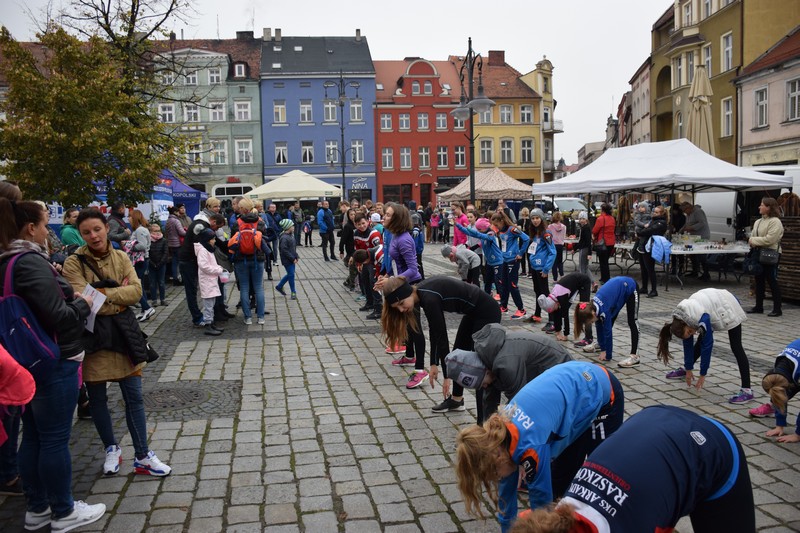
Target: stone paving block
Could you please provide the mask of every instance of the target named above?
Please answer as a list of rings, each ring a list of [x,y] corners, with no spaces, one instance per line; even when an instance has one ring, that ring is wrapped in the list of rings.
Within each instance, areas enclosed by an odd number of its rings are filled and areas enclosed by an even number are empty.
[[[227,493],[228,486],[227,479],[213,479],[211,480],[201,480],[198,484],[195,494],[197,499],[210,498],[217,498],[224,497]]]
[[[225,529],[225,533],[261,533],[262,529],[262,525],[260,521],[255,522],[234,524],[229,524]]]
[[[375,512],[371,501],[368,495],[364,494],[353,494],[351,495],[346,495],[341,498],[343,509],[349,519],[370,518],[375,516]]]
[[[414,520],[414,515],[407,502],[399,502],[401,503],[383,504],[377,506],[377,515],[380,519],[382,524],[397,522],[405,522]]]
[[[397,480],[393,473],[389,471],[367,473],[363,474],[364,484],[369,487],[374,487],[383,485],[396,484]]]
[[[256,522],[260,521],[260,505],[235,505],[229,506],[225,509],[226,515],[227,523],[232,524],[247,522]]]
[[[324,463],[324,457],[322,453],[317,451],[310,451],[308,452],[298,452],[294,454],[294,461],[296,465],[315,464]]]
[[[265,502],[265,488],[262,486],[247,486],[243,487],[236,487],[231,489],[230,504],[235,505],[255,504],[259,505]]]
[[[333,511],[333,502],[332,497],[329,495],[309,496],[303,496],[301,495],[299,504],[301,513],[317,512],[322,511]]]
[[[126,498],[133,496],[143,496],[154,495],[162,489],[162,484],[157,482],[154,483],[152,477],[148,476],[135,476],[127,487],[125,493]]]
[[[325,532],[334,532],[338,530],[338,521],[335,513],[327,511],[327,512],[306,513],[301,516],[302,523],[306,532],[310,532],[314,531]]]
[[[128,496],[127,493],[116,508],[116,513],[136,513],[143,514],[149,512],[151,509],[155,496],[151,495],[141,496]]]
[[[369,473],[385,471],[391,470],[391,466],[390,461],[382,457],[380,458],[366,459],[359,461],[360,470],[364,473]]]
[[[309,496],[331,495],[331,487],[330,480],[323,478],[308,478],[306,479],[300,479],[299,484],[299,493],[300,497]]]
[[[193,533],[217,533],[223,530],[223,522],[221,517],[208,517],[206,518],[191,518],[189,525],[189,530]]]
[[[406,524],[395,524],[386,526],[383,533],[418,533],[422,530],[414,523],[408,523]]]
[[[437,495],[432,495],[424,497],[414,498],[411,501],[411,508],[418,514],[434,513],[439,512],[444,512],[448,509],[448,505]]]
[[[293,524],[297,522],[297,513],[294,504],[272,504],[264,506],[264,516],[266,524],[285,524],[289,523]]]
[[[223,513],[224,499],[209,499],[197,500],[193,502],[191,511],[192,519],[210,517],[221,517]]]
[[[381,504],[405,501],[407,497],[401,488],[396,485],[384,485],[382,486],[378,486],[370,487],[369,491],[373,501],[376,504]]]
[[[208,452],[204,455],[202,463],[204,466],[209,465],[230,465],[232,458],[230,453],[208,453]]]
[[[427,533],[444,533],[457,532],[458,528],[448,513],[436,513],[423,515],[419,519],[419,521],[423,531]]]
[[[196,488],[198,481],[195,475],[176,475],[174,472],[161,482],[161,486],[162,492],[185,491],[192,491]]]
[[[264,477],[264,483],[268,485],[279,483],[292,482],[295,480],[294,473],[290,470],[280,470],[282,471],[265,472]]]
[[[149,525],[183,524],[188,516],[188,507],[186,508],[178,508],[156,509],[150,514]]]
[[[227,464],[222,465],[206,466],[201,466],[199,476],[201,480],[218,479],[227,479],[230,475],[231,466]]]
[[[120,514],[110,518],[104,529],[105,532],[112,533],[130,533],[144,531],[145,527],[145,523],[147,516],[143,514],[138,515]]]
[[[271,503],[294,503],[297,499],[297,486],[293,483],[287,483],[283,484],[275,484],[267,485],[266,492],[265,501]]]
[[[377,521],[369,520],[357,520],[355,521],[349,521],[345,522],[345,533],[381,533],[381,526]]]
[[[114,493],[116,494],[121,493],[125,486],[129,481],[127,477],[119,476],[107,477],[99,478],[94,484],[91,491],[96,494],[99,493]]]
[[[414,479],[402,482],[401,481],[401,486],[409,498],[415,498],[435,494],[435,488],[429,480],[425,479]]]

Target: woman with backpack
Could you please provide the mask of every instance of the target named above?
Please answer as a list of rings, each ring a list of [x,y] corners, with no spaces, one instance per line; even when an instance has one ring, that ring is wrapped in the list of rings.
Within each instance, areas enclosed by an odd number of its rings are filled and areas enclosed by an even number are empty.
[[[265,234],[267,229],[265,224],[253,209],[254,205],[252,200],[245,198],[239,201],[238,208],[241,215],[238,220],[235,233],[228,242],[228,249],[231,255],[235,273],[240,286],[240,300],[246,326],[252,324],[252,315],[250,305],[250,292],[252,287],[255,298],[257,316],[259,325],[263,325],[265,321],[265,305],[263,283],[263,277],[265,270],[265,261],[269,260],[270,251]]]
[[[48,213],[34,202],[14,201],[0,195],[0,275],[5,279],[8,274],[13,293],[26,303],[37,322],[57,345],[60,355],[56,365],[45,374],[36,377],[36,393],[23,412],[23,436],[18,455],[20,474],[25,481],[26,501],[25,529],[34,530],[50,525],[55,531],[71,524],[84,525],[97,521],[105,512],[105,504],[90,505],[72,498],[72,463],[69,447],[70,436],[79,387],[78,370],[85,353],[82,341],[84,320],[89,316],[93,300],[78,293],[55,271],[46,254]]]

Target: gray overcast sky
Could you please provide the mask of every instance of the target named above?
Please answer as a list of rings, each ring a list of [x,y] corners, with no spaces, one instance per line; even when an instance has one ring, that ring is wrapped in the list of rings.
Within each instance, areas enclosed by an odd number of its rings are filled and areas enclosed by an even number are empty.
[[[469,36],[473,37],[473,48],[486,56],[489,50],[505,50],[507,62],[522,73],[530,72],[544,54],[554,65],[553,88],[558,104],[553,117],[564,121],[564,133],[555,136],[555,156],[573,164],[577,159],[577,151],[584,143],[604,140],[606,119],[616,108],[623,93],[629,89],[628,81],[649,54],[652,23],[672,4],[672,0],[513,0],[441,2],[410,0],[400,3],[369,0],[296,0],[290,1],[222,0],[195,0],[196,15],[187,25],[176,21],[174,31],[179,37],[183,29],[185,38],[234,38],[236,30],[253,30],[260,36],[263,27],[281,28],[284,36],[354,35],[356,27],[368,38],[373,59],[383,60],[415,56],[442,61],[450,54],[465,55]],[[19,40],[33,40],[35,31],[26,10],[38,13],[48,0],[1,0],[0,22]],[[63,0],[51,0],[57,7]]]

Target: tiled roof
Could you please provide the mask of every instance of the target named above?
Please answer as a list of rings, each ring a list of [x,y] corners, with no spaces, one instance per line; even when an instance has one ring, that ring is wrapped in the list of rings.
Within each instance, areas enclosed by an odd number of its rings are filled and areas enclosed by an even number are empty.
[[[407,58],[403,60],[378,60],[373,62],[374,66],[377,86],[381,85],[382,89],[376,89],[376,102],[391,102],[392,98],[399,86],[398,82],[406,72],[410,64],[421,58]],[[451,99],[454,103],[458,103],[461,93],[458,72],[449,61],[429,61],[436,69],[440,77],[439,84],[448,84],[450,88]],[[435,96],[439,96],[442,92],[442,87],[435,87],[434,92]],[[405,89],[404,94],[408,95],[411,89]]]
[[[483,58],[482,75],[484,90],[487,97],[491,99],[502,98],[540,98],[539,94],[519,79],[522,74],[504,61],[490,64],[489,57]],[[458,73],[463,62],[463,56],[450,55],[448,60],[452,63]],[[474,89],[477,93],[478,77],[475,71],[474,76]]]
[[[348,74],[363,74],[370,75],[375,72],[366,37],[283,37],[279,41],[275,39],[263,42],[263,51],[261,59],[261,72],[263,76],[290,74],[329,74],[342,72]],[[279,69],[273,68],[273,64],[281,64]],[[275,50],[276,45],[280,45],[280,50]]]
[[[788,60],[800,57],[800,26],[798,26],[767,51],[743,69],[739,77],[740,78],[774,66],[780,65]]]
[[[260,66],[262,43],[262,39],[245,37],[240,39],[194,39],[184,40],[178,39],[153,41],[153,49],[158,52],[163,53],[171,50],[176,51],[190,49],[227,54],[231,61],[229,78],[233,78],[233,62],[245,62],[247,66],[246,78],[252,81],[260,79]]]

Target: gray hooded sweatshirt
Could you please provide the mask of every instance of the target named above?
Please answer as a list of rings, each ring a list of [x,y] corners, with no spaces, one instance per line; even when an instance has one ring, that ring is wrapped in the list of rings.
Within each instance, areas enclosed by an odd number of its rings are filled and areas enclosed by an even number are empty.
[[[509,401],[529,382],[546,370],[558,364],[573,360],[568,351],[551,336],[545,334],[526,331],[508,330],[500,324],[488,324],[473,335],[474,349],[486,367],[491,370],[495,378],[494,382],[484,390],[483,412],[485,420],[498,409],[501,399],[501,391]]]

